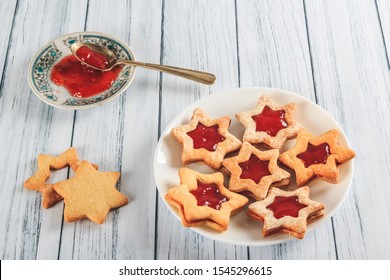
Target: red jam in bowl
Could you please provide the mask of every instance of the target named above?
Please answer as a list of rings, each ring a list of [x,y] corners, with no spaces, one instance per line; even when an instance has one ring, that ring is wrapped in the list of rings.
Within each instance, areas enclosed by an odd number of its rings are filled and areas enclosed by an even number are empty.
[[[271,175],[271,174],[268,167],[269,165],[269,161],[263,161],[253,154],[252,153],[249,159],[250,160],[240,163],[239,164],[239,165],[242,170],[242,172],[240,176],[241,179],[249,179],[253,180],[257,185],[263,177],[266,176]]]
[[[191,191],[191,194],[194,195],[197,201],[197,205],[200,206],[207,206],[215,209],[218,210],[220,209],[222,203],[226,202],[228,199],[222,195],[220,193],[218,188],[216,184],[206,184],[199,181],[197,181],[197,189]]]
[[[305,152],[298,154],[297,157],[298,158],[302,160],[306,168],[313,164],[325,164],[330,154],[330,148],[328,144],[326,143],[321,144],[317,146],[315,146],[309,143],[307,148]]]
[[[81,62],[75,57],[72,55],[64,57],[64,58],[52,67],[50,78],[56,85],[65,87],[70,92],[72,96],[80,98],[86,98],[94,96],[101,93],[110,88],[118,77],[122,67],[118,66],[110,70],[105,72],[91,68]],[[91,55],[88,59],[88,63],[93,60],[92,64],[96,64],[100,63],[105,64],[104,60],[107,61],[106,57],[101,58],[95,55]],[[83,55],[87,56],[85,49]],[[79,51],[83,49],[80,47]]]
[[[256,124],[256,131],[262,131],[267,133],[272,137],[276,136],[278,132],[282,129],[287,127],[288,126],[286,121],[284,117],[285,115],[285,111],[283,110],[277,110],[275,111],[270,108],[267,106],[265,106],[260,114],[253,116],[252,117]]]
[[[193,145],[194,149],[197,149],[204,148],[207,150],[212,152],[216,150],[218,143],[219,143],[225,140],[225,139],[219,132],[219,127],[218,125],[214,125],[209,127],[202,125],[204,124],[199,123],[196,128],[196,129],[187,133],[188,137],[189,135],[193,140]]]
[[[279,219],[285,217],[285,216],[298,217],[299,211],[304,208],[308,206],[298,202],[298,196],[282,197],[284,196],[276,196],[273,202],[266,207],[268,209],[272,211],[273,211],[275,219]]]

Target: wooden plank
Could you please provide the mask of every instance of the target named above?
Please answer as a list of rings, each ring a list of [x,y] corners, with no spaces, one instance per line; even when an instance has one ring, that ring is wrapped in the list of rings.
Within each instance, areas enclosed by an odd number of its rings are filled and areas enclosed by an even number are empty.
[[[217,83],[211,87],[163,74],[162,85],[161,120],[161,130],[163,130],[173,117],[194,101],[209,94],[223,90],[238,87],[237,51],[235,29],[235,12],[234,1],[175,1],[167,0],[164,7],[163,44],[163,63],[167,64],[213,72],[217,77]],[[228,245],[208,239],[194,232],[190,229],[183,228],[180,222],[173,216],[159,196],[158,205],[157,248],[156,259],[247,259],[247,247]]]
[[[158,117],[158,110],[159,72],[137,69],[134,82],[124,94],[111,102],[96,109],[77,111],[73,142],[75,146],[82,147],[81,157],[97,163],[102,171],[121,171],[121,177],[118,187],[129,199],[129,204],[117,210],[110,212],[103,225],[96,225],[87,220],[71,224],[64,224],[61,246],[60,259],[154,259],[154,249],[156,190],[151,171],[153,156],[153,147],[157,141]],[[161,2],[139,0],[135,1],[119,1],[114,5],[108,1],[91,1],[89,4],[87,30],[97,30],[114,36],[130,45],[138,59],[154,62],[158,62],[160,57],[161,11]]]
[[[390,1],[384,0],[376,0],[376,6],[378,14],[379,23],[381,28],[381,34],[382,34],[386,49],[386,57],[388,64],[389,70],[390,68],[390,63],[389,59],[390,55]]]
[[[158,128],[159,100],[159,85],[160,73],[143,69],[137,69],[136,77],[133,84],[127,94],[125,106],[125,121],[123,145],[122,181],[123,187],[127,189],[131,201],[126,210],[120,218],[118,245],[116,259],[153,259],[155,254],[156,189],[152,174],[152,165],[154,153],[154,147],[157,142],[158,136],[157,132]],[[130,45],[135,55],[138,60],[158,63],[160,58],[161,32],[161,21],[162,1],[148,0],[138,0],[132,2],[132,8],[130,39]]]
[[[315,100],[311,71],[310,58],[306,31],[304,11],[302,1],[289,1],[286,3],[283,1],[262,1],[246,0],[237,2],[238,37],[240,64],[240,81],[242,87],[249,86],[257,86],[276,87],[281,88],[295,92],[312,100]]]
[[[2,20],[2,26],[0,34],[0,48],[2,51],[0,54],[0,77],[2,77],[4,66],[9,44],[10,35],[12,27],[12,25],[15,13],[17,6],[17,0],[14,0],[10,1],[4,1],[0,2],[0,17]],[[1,86],[1,79],[0,81],[0,88]]]
[[[315,93],[313,84],[304,10],[302,1],[260,1],[249,0],[245,1],[237,1],[237,22],[240,65],[240,83],[242,87],[249,86],[263,86],[280,88],[292,91],[315,101]],[[335,258],[331,219],[326,224],[307,234],[304,240],[290,242],[265,248],[249,248],[250,259],[330,259]],[[261,234],[261,229],[259,225],[259,234]]]
[[[74,112],[54,109],[40,101],[30,91],[25,74],[29,60],[39,48],[55,37],[70,30],[83,28],[85,11],[86,1],[71,5],[66,2],[56,3],[52,1],[35,2],[20,0],[16,13],[6,68],[4,74],[4,83],[1,90],[0,107],[0,128],[1,134],[0,157],[0,204],[7,210],[0,213],[0,245],[1,259],[33,259],[37,258],[54,259],[58,257],[58,249],[62,220],[62,206],[57,206],[49,210],[43,210],[40,205],[41,197],[39,193],[27,190],[23,186],[23,182],[35,172],[37,167],[35,159],[38,153],[59,154],[70,146]],[[55,178],[66,178],[66,172],[59,172]],[[14,13],[11,8],[8,13]]]
[[[345,130],[353,147],[357,154],[353,184],[347,199],[340,210],[333,217],[338,259],[389,259],[390,240],[383,238],[383,233],[390,231],[390,222],[388,200],[390,193],[387,182],[390,181],[388,156],[390,152],[388,142],[390,131],[387,127],[390,120],[390,103],[388,95],[390,84],[385,49],[381,35],[380,25],[377,20],[377,10],[373,1],[306,1],[310,43],[312,52],[314,75],[319,102],[328,111],[339,121]]]
[[[389,259],[390,241],[382,237],[390,228],[388,200],[390,196],[388,187],[390,162],[388,142],[390,131],[387,127],[390,120],[389,79],[385,42],[388,47],[388,1],[372,1],[222,1],[120,1],[115,5],[102,1],[35,1],[17,0],[0,2],[0,16],[2,23],[0,46],[9,44],[9,51],[0,53],[0,67],[3,78],[0,88],[0,205],[6,210],[0,212],[0,259],[148,259],[297,259]],[[239,85],[279,87],[294,91],[316,101],[342,124],[357,154],[353,186],[343,206],[332,218],[301,241],[259,248],[232,246],[210,240],[182,227],[179,221],[169,212],[156,192],[151,171],[153,154],[158,134],[179,111],[201,97]],[[160,88],[159,73],[138,69],[134,83],[121,97],[99,108],[76,112],[55,109],[38,100],[31,92],[23,71],[34,53],[49,40],[66,33],[83,30],[89,5],[87,29],[109,33],[129,43],[139,59],[159,63],[161,31],[163,36],[162,63],[206,70],[217,74],[217,84],[209,87],[164,74]],[[102,171],[122,171],[119,187],[130,199],[129,205],[111,213],[102,227],[87,221],[68,224],[62,222],[63,203],[47,210],[41,209],[41,194],[22,188],[24,180],[36,171],[36,157],[38,153],[60,154],[73,143],[82,158],[98,163]],[[52,182],[65,179],[68,171],[62,169],[51,178]],[[166,3],[162,30],[162,3]],[[159,93],[161,89],[161,110],[159,115]],[[72,141],[74,116],[76,120]],[[238,35],[236,39],[236,19]]]

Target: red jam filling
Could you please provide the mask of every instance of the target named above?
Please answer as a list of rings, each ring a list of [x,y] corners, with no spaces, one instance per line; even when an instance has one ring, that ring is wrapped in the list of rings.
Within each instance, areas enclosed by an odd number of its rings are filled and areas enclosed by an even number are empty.
[[[331,154],[329,145],[326,143],[321,144],[317,146],[315,146],[309,143],[307,148],[305,152],[298,154],[297,157],[298,158],[302,160],[306,168],[313,164],[325,164],[327,161],[328,156]]]
[[[298,196],[292,196],[288,197],[276,196],[273,202],[266,207],[268,209],[272,211],[273,211],[275,219],[279,219],[286,216],[297,217],[298,217],[299,211],[308,206],[298,202]]]
[[[52,68],[50,78],[56,85],[65,87],[70,92],[72,96],[80,98],[87,98],[98,94],[110,88],[118,76],[121,71],[121,67],[116,67],[109,71],[104,72],[94,69],[83,64],[72,55],[65,57]]]
[[[187,135],[191,137],[193,140],[193,145],[194,149],[197,149],[204,148],[209,151],[215,151],[218,144],[219,143],[225,140],[225,139],[219,132],[219,127],[218,125],[214,125],[209,127],[204,126],[203,124],[199,123],[196,128],[196,129],[187,133]]]
[[[197,181],[197,189],[191,191],[191,194],[194,195],[197,201],[197,205],[200,206],[208,206],[217,210],[219,210],[221,206],[221,204],[227,201],[227,198],[220,194],[219,190],[216,184],[205,184],[199,181]]]
[[[77,57],[83,61],[84,62],[94,67],[101,69],[107,69],[109,64],[107,57],[100,53],[96,52],[89,48],[85,46],[83,46],[78,49],[76,53]]]
[[[270,108],[267,106],[265,106],[260,114],[253,116],[252,117],[256,124],[256,131],[263,131],[267,133],[272,137],[276,136],[278,132],[282,129],[287,127],[288,125],[284,117],[285,117],[285,111],[283,110],[277,110],[275,111]]]
[[[242,172],[240,176],[241,179],[250,179],[254,181],[257,185],[259,183],[262,177],[266,176],[271,175],[271,174],[268,167],[269,165],[269,161],[263,161],[253,154],[252,153],[249,159],[250,160],[240,163],[239,164],[239,165],[242,170]]]

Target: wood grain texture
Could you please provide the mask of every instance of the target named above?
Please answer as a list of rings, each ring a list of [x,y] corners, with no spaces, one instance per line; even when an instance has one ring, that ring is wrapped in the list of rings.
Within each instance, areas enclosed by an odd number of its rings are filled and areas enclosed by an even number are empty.
[[[0,50],[4,50],[0,54],[0,79],[1,79],[3,72],[7,53],[9,50],[9,44],[10,34],[12,29],[12,25],[17,7],[17,0],[10,1],[0,1],[0,17],[2,20],[2,32],[0,32]],[[2,79],[0,81],[0,88],[2,84]]]
[[[216,84],[210,87],[167,75],[163,75],[162,84],[161,119],[161,129],[163,130],[170,120],[178,113],[194,101],[211,93],[238,86],[237,49],[236,45],[234,1],[213,1],[211,5],[209,1],[165,1],[164,13],[162,62],[166,64],[208,71],[214,73],[217,77]],[[246,247],[228,245],[210,240],[182,226],[180,222],[172,215],[159,197],[158,206],[157,251],[156,259],[247,259],[247,251]]]
[[[316,87],[320,105],[333,115],[338,122],[343,126],[356,153],[355,168],[353,186],[342,208],[334,216],[334,228],[338,259],[389,259],[390,241],[382,234],[390,230],[389,215],[383,215],[390,211],[388,202],[390,191],[385,182],[389,182],[388,161],[389,150],[388,141],[390,132],[386,127],[390,120],[389,109],[390,105],[389,96],[389,70],[387,66],[385,48],[382,40],[380,27],[378,23],[376,7],[374,1],[307,1],[309,33]]]
[[[155,200],[156,194],[154,182],[150,173],[153,156],[153,147],[157,141],[159,73],[137,69],[136,77],[133,83],[125,93],[111,102],[95,109],[76,112],[75,126],[73,142],[75,146],[83,148],[82,157],[99,164],[101,171],[121,171],[121,177],[118,188],[129,197],[129,204],[118,210],[112,211],[103,225],[94,225],[87,220],[71,224],[64,224],[61,246],[60,258],[65,259],[153,259],[154,255],[155,209]],[[105,1],[92,1],[89,6],[87,19],[87,30],[93,30],[110,34],[122,40],[133,48],[136,58],[138,53],[141,58],[145,60],[158,61],[160,56],[161,6],[158,1],[131,1],[119,1],[113,8],[112,3]]]
[[[290,90],[315,101],[315,96],[306,28],[304,7],[302,1],[237,1],[238,40],[240,64],[240,82],[242,87],[249,86],[263,86],[279,88]],[[250,248],[250,259],[335,259],[334,243],[330,219],[326,224],[307,234],[304,240],[295,240],[291,242],[264,248]],[[261,225],[259,225],[259,234],[261,234]]]
[[[242,0],[190,1],[161,0],[79,1],[47,1],[12,0],[0,2],[0,78],[0,228],[0,259],[253,259],[390,259],[390,242],[385,234],[390,231],[389,147],[390,99],[389,51],[390,41],[390,5],[388,0],[349,0],[331,1],[313,0],[271,1]],[[345,201],[334,216],[301,240],[295,240],[279,245],[263,247],[233,246],[208,239],[183,226],[169,211],[156,190],[153,178],[153,157],[158,138],[169,122],[188,105],[210,94],[241,86],[266,86],[287,89],[313,100],[329,112],[343,127],[357,156],[352,187]],[[100,107],[76,112],[57,109],[43,103],[30,90],[25,73],[30,59],[49,40],[65,34],[85,30],[109,33],[131,46],[137,60],[185,67],[213,72],[218,77],[215,85],[207,86],[173,76],[138,68],[133,83],[123,95]],[[78,149],[80,158],[96,163],[101,171],[121,171],[118,188],[129,197],[129,204],[109,213],[105,224],[97,225],[87,220],[68,224],[63,221],[63,202],[50,209],[42,209],[40,193],[24,189],[23,182],[37,170],[36,158],[39,153],[59,154],[72,145]],[[49,182],[64,180],[69,176],[68,169],[54,172]]]
[[[0,157],[1,182],[0,197],[0,204],[8,210],[0,212],[0,250],[2,259],[34,259],[38,258],[53,259],[57,258],[62,219],[62,208],[57,206],[49,211],[45,211],[40,207],[41,197],[39,193],[27,190],[23,186],[23,182],[36,171],[36,156],[40,153],[46,153],[59,154],[70,146],[73,121],[73,112],[56,110],[40,101],[32,94],[29,88],[25,74],[29,61],[35,52],[44,44],[51,39],[58,36],[63,32],[75,28],[82,28],[84,23],[80,18],[83,8],[83,1],[74,6],[66,2],[56,3],[49,1],[33,2],[21,0],[15,16],[7,66],[4,73],[4,84],[1,90],[0,107],[0,128],[1,134]],[[66,172],[59,172],[57,178],[66,178]],[[47,15],[47,10],[53,11]],[[62,14],[66,10],[66,17]]]
[[[386,58],[388,63],[389,70],[390,68],[390,59],[389,61],[390,55],[390,1],[384,0],[375,0],[376,7],[382,35],[386,49],[386,54],[387,54]]]
[[[125,113],[125,119],[123,143],[122,182],[121,189],[127,193],[131,201],[122,215],[119,216],[119,224],[118,228],[119,236],[116,255],[116,259],[153,259],[155,255],[156,215],[156,188],[152,173],[152,168],[154,153],[154,148],[158,138],[159,90],[160,73],[143,69],[137,69],[136,78],[126,94],[126,103],[123,109]],[[142,0],[132,1],[131,15],[130,46],[138,60],[158,63],[160,59],[162,1],[149,0],[149,2]]]
[[[302,1],[297,0],[291,1],[263,1],[246,0],[237,2],[238,42],[240,66],[240,79],[241,87],[252,86],[261,86],[281,88],[295,92],[312,100],[315,101],[310,61],[310,56],[306,30],[304,10]]]

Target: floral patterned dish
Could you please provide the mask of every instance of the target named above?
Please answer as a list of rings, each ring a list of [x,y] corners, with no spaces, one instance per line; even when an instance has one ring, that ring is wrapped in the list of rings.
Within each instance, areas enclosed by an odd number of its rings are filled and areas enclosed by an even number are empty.
[[[94,107],[105,103],[109,101],[123,93],[131,83],[135,73],[135,66],[124,66],[118,77],[109,89],[97,95],[87,98],[78,98],[74,97],[63,87],[58,86],[50,80],[50,74],[51,68],[65,56],[71,55],[70,45],[79,41],[89,42],[101,45],[107,47],[115,53],[118,59],[127,59],[134,60],[134,56],[129,48],[121,41],[109,35],[95,32],[80,32],[65,35],[53,40],[40,49],[32,59],[28,68],[28,79],[30,87],[36,96],[48,104],[55,107],[67,109],[82,109]]]

